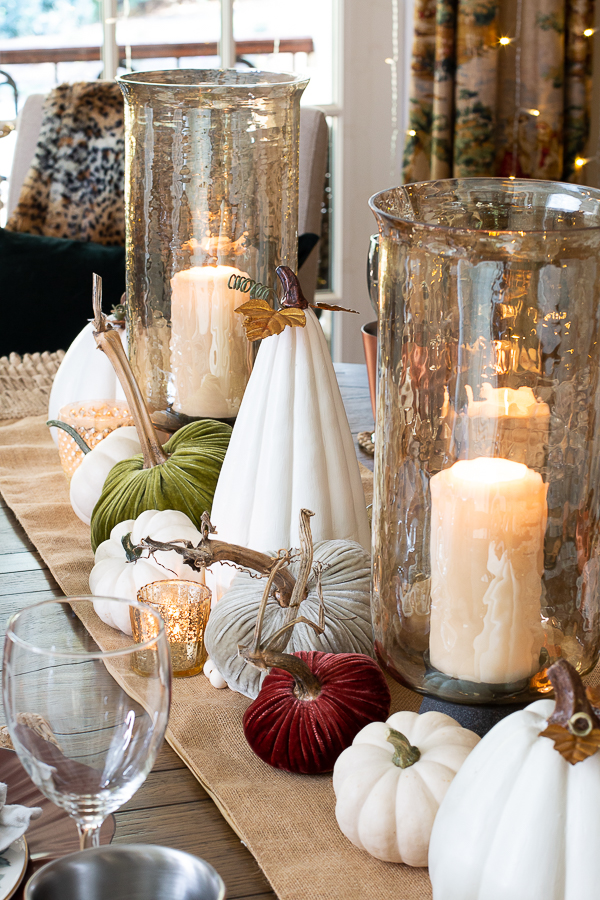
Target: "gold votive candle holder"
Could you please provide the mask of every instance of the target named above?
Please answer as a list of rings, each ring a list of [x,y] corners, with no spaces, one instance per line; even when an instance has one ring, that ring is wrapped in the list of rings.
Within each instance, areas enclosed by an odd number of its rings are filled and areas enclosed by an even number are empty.
[[[126,401],[101,399],[99,400],[75,401],[61,408],[58,415],[59,420],[71,426],[83,439],[88,446],[92,449],[116,428],[135,425]],[[84,453],[70,435],[61,429],[57,429],[59,454],[63,469],[69,481],[84,458]]]
[[[163,619],[171,653],[172,673],[174,677],[190,677],[200,673],[208,656],[204,643],[204,635],[210,612],[211,590],[204,585],[199,583],[174,579],[150,583],[139,590],[137,596],[139,602],[147,604],[157,611]],[[152,617],[139,610],[132,610],[132,625],[134,641],[142,642],[151,638],[156,627]],[[141,651],[134,667],[139,674],[149,674],[145,669],[145,663]]]

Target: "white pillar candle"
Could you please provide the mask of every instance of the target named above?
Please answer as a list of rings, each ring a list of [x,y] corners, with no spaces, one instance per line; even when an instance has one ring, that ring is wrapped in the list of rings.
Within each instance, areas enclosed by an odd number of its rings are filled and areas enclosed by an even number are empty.
[[[481,400],[474,400],[472,388],[466,384],[468,427],[468,454],[470,458],[481,456],[497,456],[523,463],[529,466],[540,467],[544,465],[546,447],[548,439],[550,412],[548,405],[536,398],[531,388],[523,386],[517,389],[507,388],[494,388],[488,383],[482,383],[481,388]]]
[[[173,378],[173,408],[191,417],[229,418],[237,414],[250,372],[247,341],[242,325],[243,317],[233,311],[248,299],[248,295],[229,288],[228,283],[232,275],[248,278],[246,274],[232,266],[196,266],[179,272],[171,280],[171,370]]]
[[[431,477],[431,591],[430,658],[432,666],[448,675],[473,682],[493,684],[512,683],[531,676],[539,669],[539,655],[544,640],[540,611],[543,565],[543,545],[547,516],[546,487],[539,474],[520,463],[498,458],[478,458],[459,462]]]

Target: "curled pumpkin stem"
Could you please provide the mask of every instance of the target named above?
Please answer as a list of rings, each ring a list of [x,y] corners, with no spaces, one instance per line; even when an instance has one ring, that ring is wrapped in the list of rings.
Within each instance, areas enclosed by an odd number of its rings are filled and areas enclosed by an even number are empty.
[[[573,765],[596,753],[600,745],[600,722],[588,698],[583,684],[579,675],[573,666],[565,660],[561,658],[548,669],[548,675],[555,692],[556,700],[554,712],[548,721],[548,726],[540,735],[554,740],[555,748],[567,762]]]
[[[386,739],[394,748],[394,753],[392,757],[392,762],[397,766],[401,768],[407,768],[413,765],[420,759],[421,755],[420,750],[415,746],[411,745],[405,735],[390,726]]]
[[[87,444],[82,436],[70,425],[60,420],[51,419],[46,422],[47,427],[57,427],[67,433],[82,451],[86,455],[91,452],[92,448]]]
[[[309,303],[304,296],[297,276],[289,266],[279,266],[276,270],[284,292],[281,302],[282,307],[290,308],[305,309],[309,307]]]
[[[293,629],[298,623],[304,623],[320,634],[325,631],[324,606],[320,584],[321,565],[318,569],[320,603],[318,624],[296,613],[306,594],[308,581],[313,567],[313,546],[310,519],[315,513],[303,508],[300,513],[300,527],[301,559],[299,572],[289,606],[285,624],[268,638],[267,646],[261,647],[261,637],[264,615],[269,595],[269,582],[265,587],[259,608],[252,644],[248,646],[238,645],[238,654],[247,662],[263,670],[279,668],[291,674],[295,682],[294,694],[301,700],[315,699],[321,693],[321,682],[304,661],[297,656],[283,653],[282,649],[287,645]]]
[[[208,567],[216,562],[232,563],[253,570],[263,576],[270,576],[273,571],[274,597],[283,608],[288,606],[295,587],[295,578],[285,566],[277,567],[279,559],[244,547],[212,539],[205,535],[196,547],[189,541],[160,542],[149,537],[144,538],[139,544],[132,547],[131,552],[135,553],[138,549],[149,550],[151,554],[160,551],[174,551],[183,557],[183,563],[196,570]]]
[[[94,337],[98,347],[106,354],[114,369],[125,395],[138,435],[144,459],[144,469],[151,468],[165,462],[167,458],[150,417],[149,412],[124,350],[118,331],[112,328],[107,318],[102,312],[102,279],[94,273],[93,280]]]

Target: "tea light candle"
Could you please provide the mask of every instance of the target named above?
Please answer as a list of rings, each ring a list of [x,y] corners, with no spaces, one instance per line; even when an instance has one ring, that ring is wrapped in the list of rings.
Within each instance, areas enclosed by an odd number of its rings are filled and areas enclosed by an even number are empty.
[[[500,458],[479,458],[460,461],[431,477],[431,590],[430,659],[433,666],[450,676],[472,682],[494,684],[512,683],[531,676],[539,669],[539,655],[544,639],[541,623],[540,605],[543,567],[543,543],[547,518],[546,487],[540,475],[523,464]]]
[[[174,677],[188,677],[198,674],[202,669],[207,658],[207,653],[204,644],[204,634],[210,612],[211,592],[206,586],[198,583],[181,580],[166,580],[148,584],[139,590],[137,596],[138,601],[148,604],[158,611],[163,619],[171,653],[172,673]],[[134,623],[133,631],[134,639],[142,641],[152,636],[144,633],[142,617],[139,623]]]
[[[242,325],[242,317],[233,311],[248,299],[247,295],[227,287],[232,275],[248,278],[246,274],[234,267],[218,265],[214,266],[197,266],[178,272],[171,280],[171,367],[174,391],[173,408],[191,417],[231,418],[237,414],[250,372],[248,358],[248,344]]]

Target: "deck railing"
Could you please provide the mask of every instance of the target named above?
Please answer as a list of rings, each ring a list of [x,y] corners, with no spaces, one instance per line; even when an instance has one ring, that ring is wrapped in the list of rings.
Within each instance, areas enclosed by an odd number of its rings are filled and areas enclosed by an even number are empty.
[[[85,61],[99,61],[101,57],[101,46],[92,47],[34,48],[0,49],[0,65],[76,62]],[[123,60],[130,49],[130,59],[152,59],[173,58],[177,59],[207,56],[219,56],[218,42],[187,43],[165,44],[132,44],[129,48],[119,46],[119,55]],[[313,38],[276,39],[236,41],[236,53],[238,57],[279,53],[314,52]]]

